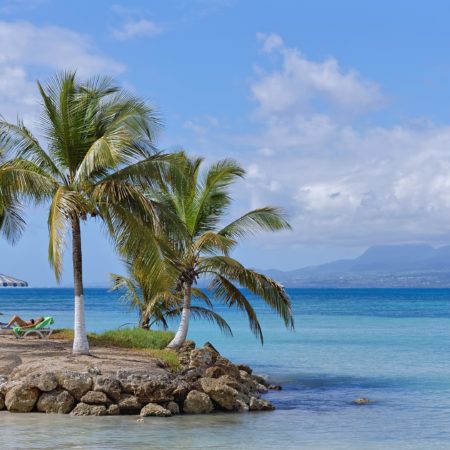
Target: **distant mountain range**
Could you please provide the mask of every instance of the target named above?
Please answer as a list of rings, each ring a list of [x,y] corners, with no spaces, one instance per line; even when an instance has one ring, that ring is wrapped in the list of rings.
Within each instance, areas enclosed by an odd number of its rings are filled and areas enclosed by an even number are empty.
[[[388,245],[371,247],[360,256],[354,259],[344,259],[316,266],[311,266],[291,271],[269,270],[263,271],[280,282],[287,287],[440,287],[450,287],[450,245],[437,248],[423,244],[413,244],[409,245]]]

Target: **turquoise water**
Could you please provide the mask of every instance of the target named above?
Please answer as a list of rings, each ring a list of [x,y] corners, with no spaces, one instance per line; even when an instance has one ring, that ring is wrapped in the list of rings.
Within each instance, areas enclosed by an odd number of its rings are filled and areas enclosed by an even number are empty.
[[[267,341],[263,347],[248,332],[246,322],[238,313],[219,308],[233,328],[234,337],[223,337],[210,323],[193,322],[191,337],[200,343],[211,340],[224,355],[237,362],[245,362],[284,387],[283,391],[271,393],[268,397],[278,408],[274,413],[234,414],[220,414],[208,416],[185,416],[166,419],[147,419],[141,424],[131,417],[97,419],[47,416],[38,414],[24,416],[0,413],[0,437],[3,448],[78,448],[99,449],[142,448],[165,449],[277,449],[450,449],[450,290],[288,290],[293,300],[296,319],[296,332],[286,331],[278,320],[255,300]],[[15,312],[27,318],[41,314],[53,314],[58,327],[70,326],[72,321],[72,291],[63,289],[2,289],[0,293],[0,310],[7,316]],[[86,291],[86,306],[89,329],[99,331],[136,320],[135,315],[119,302],[116,295],[100,289]],[[363,395],[375,401],[372,405],[360,407],[351,404],[352,399]]]

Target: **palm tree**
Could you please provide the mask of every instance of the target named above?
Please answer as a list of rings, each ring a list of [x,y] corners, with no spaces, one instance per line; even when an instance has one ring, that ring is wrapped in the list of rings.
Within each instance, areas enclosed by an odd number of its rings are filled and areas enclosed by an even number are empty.
[[[139,315],[139,327],[146,329],[150,329],[154,326],[158,326],[166,330],[169,328],[168,321],[180,316],[182,311],[182,298],[179,293],[172,289],[171,277],[166,274],[155,279],[151,279],[147,276],[146,271],[134,264],[128,262],[126,265],[128,269],[129,276],[114,274],[110,275],[112,284],[111,291],[121,291],[122,295],[121,299],[129,305],[130,309],[136,309]],[[193,301],[204,302],[207,307],[196,305],[191,306],[191,314],[195,317],[206,319],[216,324],[224,334],[232,335],[232,332],[228,324],[220,315],[213,311],[213,306],[207,296],[199,288],[192,288]]]
[[[273,279],[246,267],[230,256],[230,252],[241,238],[259,231],[275,231],[290,228],[279,209],[272,207],[259,208],[249,212],[225,226],[221,226],[231,203],[230,188],[233,183],[244,176],[244,170],[235,162],[227,159],[220,161],[201,173],[202,158],[190,159],[181,153],[184,164],[182,176],[173,173],[169,183],[163,184],[160,190],[151,192],[151,200],[163,205],[184,225],[185,233],[173,233],[165,238],[165,245],[161,245],[167,273],[171,274],[172,287],[182,298],[182,308],[180,324],[175,336],[167,347],[177,349],[183,344],[187,336],[190,317],[193,311],[192,302],[196,282],[199,277],[205,277],[209,282],[207,293],[213,298],[230,307],[235,307],[247,313],[251,330],[263,343],[263,334],[255,311],[245,293],[239,287],[245,288],[261,299],[282,318],[287,327],[293,328],[294,324],[290,301],[283,287]],[[156,280],[157,276],[149,276],[149,281]]]
[[[59,282],[61,274],[63,254],[67,231],[71,229],[75,306],[73,354],[90,354],[85,325],[81,235],[80,221],[84,221],[89,217],[97,217],[107,222],[108,230],[120,237],[126,235],[130,228],[127,218],[135,215],[137,209],[147,217],[147,221],[156,220],[155,210],[142,195],[142,189],[161,175],[167,157],[154,152],[152,145],[155,130],[159,123],[154,111],[143,102],[113,84],[110,79],[98,77],[83,83],[78,80],[74,71],[55,76],[45,87],[38,82],[42,105],[39,123],[45,148],[21,121],[14,124],[0,120],[0,148],[10,156],[9,160],[0,165],[0,191],[5,198],[28,200],[37,203],[45,201],[50,203],[48,219],[49,235],[48,257]],[[20,225],[22,218],[15,203],[4,206],[7,216],[15,213],[16,225]]]

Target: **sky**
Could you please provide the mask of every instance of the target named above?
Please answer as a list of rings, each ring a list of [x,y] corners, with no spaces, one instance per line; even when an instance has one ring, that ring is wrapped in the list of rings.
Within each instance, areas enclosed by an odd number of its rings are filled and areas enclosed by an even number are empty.
[[[35,79],[43,81],[62,69],[76,69],[82,78],[99,74],[112,75],[122,86],[142,97],[157,109],[164,123],[156,145],[167,152],[182,148],[211,162],[225,157],[237,159],[247,171],[247,177],[235,187],[230,220],[252,208],[268,205],[283,207],[294,230],[257,236],[243,243],[234,255],[247,265],[260,269],[276,268],[286,270],[358,255],[368,247],[376,244],[427,243],[437,246],[450,243],[450,28],[448,24],[450,5],[447,1],[420,1],[284,0],[218,0],[114,1],[0,0],[0,113],[10,121],[20,117],[33,129],[39,110]],[[32,286],[54,286],[55,280],[47,261],[47,209],[27,208],[27,229],[19,243],[13,247],[0,239],[0,272],[27,279]],[[124,273],[122,266],[100,224],[93,222],[82,227],[86,286],[108,285],[108,272]],[[71,285],[70,247],[68,248],[62,285]]]

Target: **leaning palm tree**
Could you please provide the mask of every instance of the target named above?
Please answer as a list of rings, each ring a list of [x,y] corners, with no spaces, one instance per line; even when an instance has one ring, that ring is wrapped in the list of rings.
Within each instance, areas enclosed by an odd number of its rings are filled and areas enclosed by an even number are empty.
[[[235,307],[245,312],[248,317],[251,330],[263,343],[263,334],[255,311],[243,288],[260,298],[281,317],[287,327],[294,327],[290,301],[283,287],[273,279],[246,267],[230,256],[230,252],[236,245],[239,239],[259,231],[274,231],[291,228],[278,208],[266,207],[253,210],[224,226],[222,225],[231,203],[230,188],[233,183],[244,176],[244,171],[236,162],[229,160],[220,161],[201,173],[202,158],[190,159],[181,153],[184,163],[182,176],[173,173],[169,182],[162,185],[160,190],[151,192],[151,200],[164,205],[184,226],[184,234],[173,233],[165,238],[165,244],[161,246],[168,272],[172,274],[173,289],[183,298],[180,324],[174,338],[167,347],[177,349],[183,344],[187,336],[192,308],[193,289],[199,277],[205,277],[210,284],[203,295],[212,297],[230,307]]]
[[[129,275],[110,274],[112,291],[118,291],[122,293],[121,300],[129,306],[131,310],[137,310],[139,317],[139,328],[150,329],[154,326],[167,330],[169,326],[169,321],[181,316],[183,299],[177,291],[173,289],[173,281],[169,270],[157,278],[149,278],[146,270],[138,266],[135,261],[126,263]],[[195,317],[206,319],[216,324],[224,334],[232,335],[231,329],[225,320],[213,310],[213,306],[207,296],[199,288],[192,288],[193,301],[202,302],[207,306],[191,305],[191,314]]]
[[[154,152],[152,143],[158,120],[153,110],[143,102],[114,85],[109,78],[95,78],[83,83],[78,80],[75,73],[69,72],[54,77],[45,87],[38,82],[42,105],[39,123],[45,147],[21,121],[10,123],[0,120],[0,147],[11,158],[0,166],[0,191],[7,198],[29,200],[35,203],[46,202],[50,204],[48,217],[49,237],[48,258],[59,282],[67,231],[72,230],[72,253],[75,305],[73,354],[89,354],[85,325],[81,235],[80,222],[90,217],[97,217],[107,222],[108,229],[118,235],[124,235],[129,228],[126,216],[133,217],[138,209],[150,221],[155,218],[155,210],[142,195],[142,189],[160,176],[167,157]],[[4,208],[8,214],[15,213],[16,222],[21,219],[15,203]]]

